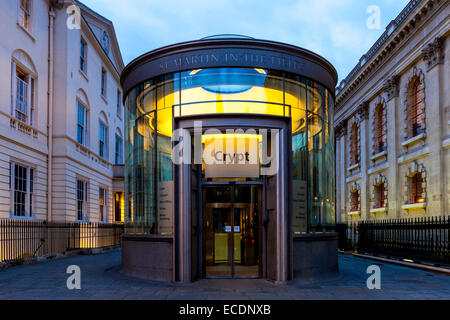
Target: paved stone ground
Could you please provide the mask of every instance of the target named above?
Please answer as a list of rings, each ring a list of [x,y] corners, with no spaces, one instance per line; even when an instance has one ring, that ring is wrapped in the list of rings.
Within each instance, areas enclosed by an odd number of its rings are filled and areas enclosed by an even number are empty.
[[[119,272],[121,256],[119,250],[101,255],[79,256],[29,265],[15,267],[0,271],[0,299],[163,299],[338,299],[342,300],[349,299],[450,299],[450,277],[410,268],[384,263],[380,263],[347,255],[339,255],[339,274],[320,279],[298,280],[288,285],[277,285],[261,279],[217,280],[203,280],[186,284],[169,284],[146,281],[125,276]],[[366,286],[366,268],[372,264],[378,264],[381,269],[381,290],[369,290]],[[67,275],[66,268],[70,265],[79,265],[82,271],[81,290],[68,290],[66,286]]]

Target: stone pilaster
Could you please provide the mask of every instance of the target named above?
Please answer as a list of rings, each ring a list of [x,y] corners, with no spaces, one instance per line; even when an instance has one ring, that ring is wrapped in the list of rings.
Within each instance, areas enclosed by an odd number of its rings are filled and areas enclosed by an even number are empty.
[[[399,96],[399,77],[396,75],[394,75],[385,80],[383,86],[386,93],[386,97],[388,101]]]
[[[436,151],[429,158],[427,169],[428,177],[427,208],[427,212],[435,216],[445,215],[445,205],[444,201],[445,197],[445,178],[447,166],[442,148],[443,132],[443,122],[446,119],[443,106],[444,102],[441,98],[441,93],[449,89],[444,87],[444,69],[442,64],[444,55],[443,51],[443,40],[440,38],[436,38],[422,50],[424,60],[427,63],[428,69],[424,76],[425,77],[426,109],[426,122],[427,132],[426,143],[429,145],[430,149]]]
[[[402,114],[400,109],[399,86],[399,77],[395,75],[387,79],[384,84],[384,87],[387,100],[386,105],[386,116],[387,136],[386,136],[388,145],[387,152],[387,159],[389,166],[387,170],[387,178],[388,176],[387,187],[389,191],[388,196],[388,219],[396,219],[400,217],[400,209],[402,204],[400,199],[399,188],[401,189],[401,185],[399,183],[397,158],[399,153],[399,142],[403,136],[399,134],[399,129],[401,125],[400,116]]]
[[[360,192],[361,220],[368,220],[370,217],[370,208],[369,181],[368,177],[367,172],[369,165],[369,136],[369,104],[366,100],[360,104],[358,108],[358,112],[360,131],[360,168],[362,175],[361,174],[360,188],[361,188]]]
[[[336,141],[336,211],[337,221],[343,223],[348,222],[347,216],[346,209],[346,185],[345,181],[346,175],[346,163],[345,165],[346,154],[345,149],[346,151],[346,121],[344,120],[337,124],[335,131]]]

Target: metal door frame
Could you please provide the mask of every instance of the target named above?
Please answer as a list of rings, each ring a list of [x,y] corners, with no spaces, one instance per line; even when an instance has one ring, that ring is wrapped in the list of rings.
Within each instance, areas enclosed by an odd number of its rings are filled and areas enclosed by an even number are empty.
[[[266,261],[265,250],[265,228],[260,234],[263,218],[265,215],[265,196],[263,192],[264,181],[200,181],[199,186],[200,202],[197,206],[201,212],[199,216],[200,220],[198,224],[202,229],[199,244],[199,252],[201,252],[201,262],[198,267],[200,278],[214,278],[237,279],[243,279],[262,278],[264,277],[264,273]],[[228,246],[229,251],[231,251],[231,276],[206,276],[203,271],[204,256],[203,247],[203,187],[218,187],[222,186],[229,186],[231,189],[231,199],[230,203],[213,203],[216,204],[223,204],[223,208],[230,208],[231,220],[231,242]],[[257,187],[261,198],[260,200],[261,204],[258,214],[258,226],[259,230],[258,235],[258,252],[263,252],[262,257],[260,257],[260,263],[262,266],[262,271],[258,265],[258,276],[235,276],[234,249],[234,207],[247,207],[243,205],[235,205],[240,203],[236,203],[234,200],[234,189],[238,186],[242,186]],[[250,202],[248,206],[252,206]]]
[[[291,117],[251,114],[210,114],[178,117],[173,118],[173,129],[185,129],[182,138],[184,144],[190,148],[183,149],[183,154],[176,155],[179,165],[173,164],[175,201],[174,222],[174,231],[175,239],[173,255],[174,259],[174,280],[184,282],[193,280],[191,276],[192,265],[191,254],[191,233],[192,199],[190,194],[192,179],[192,165],[181,160],[184,159],[191,159],[191,141],[196,121],[202,121],[202,129],[215,128],[223,129],[234,128],[279,129],[279,152],[278,156],[279,166],[276,181],[276,188],[277,192],[276,207],[277,212],[276,221],[277,230],[275,248],[276,246],[276,273],[272,280],[278,283],[284,283],[290,280],[292,276],[292,235],[290,231],[291,193],[291,175],[292,151]],[[198,228],[198,239],[203,239],[201,232],[202,228]],[[263,273],[263,277],[267,277],[267,268]],[[201,210],[197,210],[197,214],[201,217]],[[202,255],[198,254],[198,260],[202,260]],[[268,248],[263,248],[265,256]],[[201,172],[199,174],[201,179]]]

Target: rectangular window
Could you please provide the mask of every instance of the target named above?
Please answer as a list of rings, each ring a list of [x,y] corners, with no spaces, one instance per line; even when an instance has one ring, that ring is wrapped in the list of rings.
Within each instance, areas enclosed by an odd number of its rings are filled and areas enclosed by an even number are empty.
[[[359,163],[360,159],[359,148],[359,130],[357,124],[355,124],[357,123],[353,124],[351,129],[350,144],[350,149],[351,147],[350,154],[350,165],[354,165],[358,163]]]
[[[360,211],[359,194],[358,190],[351,192],[351,211]]]
[[[375,208],[380,208],[385,207],[385,188],[384,183],[378,184],[380,185],[375,186]]]
[[[422,133],[423,133],[423,114],[424,110],[423,105],[423,100],[424,102],[423,95],[424,97],[423,87],[418,85],[414,93],[412,100],[412,110],[411,115],[412,129],[412,134],[411,132],[412,137],[416,136]]]
[[[82,221],[86,220],[87,216],[87,184],[85,181],[81,180],[77,180],[77,219],[78,221]]]
[[[30,30],[31,22],[31,0],[20,0],[19,15],[19,24],[28,31],[32,31]]]
[[[122,205],[121,203],[123,195],[122,192],[115,192],[114,195],[114,205],[115,215],[114,213],[115,221],[118,222],[123,222],[123,218]]]
[[[103,188],[99,188],[99,221],[102,222],[106,222],[105,209],[106,190]]]
[[[77,102],[77,142],[81,144],[86,146],[87,144],[87,127],[88,129],[87,122],[87,109],[79,102]]]
[[[415,76],[408,86],[407,99],[408,107],[407,120],[408,118],[407,138],[411,138],[416,136],[424,132],[424,127],[425,127],[423,114],[424,112],[424,86],[419,77]]]
[[[377,154],[386,150],[386,129],[385,131],[386,123],[385,110],[383,105],[378,105],[376,108],[374,116],[375,117],[374,121],[375,129],[374,135],[375,137],[375,141],[373,154]]]
[[[106,87],[107,75],[105,70],[103,69],[102,68],[101,75],[101,95],[106,98]]]
[[[116,111],[117,115],[121,116],[121,93],[119,89],[117,92],[117,107]]]
[[[15,70],[12,76],[13,78],[13,88],[12,90],[13,100],[11,112],[11,115],[17,119],[27,124],[32,125],[33,119],[33,113],[35,109],[35,98],[34,94],[36,85],[35,82],[30,73],[24,71],[17,66],[15,62],[13,62],[13,70]]]
[[[102,158],[107,159],[107,129],[105,125],[101,122],[99,122],[99,154]]]
[[[86,75],[87,71],[87,47],[86,42],[82,39],[81,38],[80,45],[80,70],[84,72]]]
[[[122,164],[123,162],[122,152],[123,148],[123,141],[121,137],[116,134],[115,147],[115,164]]]
[[[12,214],[15,217],[33,217],[33,203],[34,181],[34,169],[17,164],[11,162],[10,167],[11,172],[10,175],[10,183],[13,195],[12,198],[13,199]]]
[[[418,172],[413,177],[409,178],[410,180],[410,196],[409,203],[420,203],[424,202],[424,198],[422,196],[423,192],[422,181],[423,183],[422,174]]]
[[[27,123],[28,119],[28,85],[27,78],[24,74],[18,73],[16,75],[16,94],[15,117],[21,121]]]

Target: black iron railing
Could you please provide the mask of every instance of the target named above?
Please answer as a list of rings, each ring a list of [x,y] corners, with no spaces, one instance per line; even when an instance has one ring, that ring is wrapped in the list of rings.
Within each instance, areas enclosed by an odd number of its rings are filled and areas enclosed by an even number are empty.
[[[63,223],[40,221],[27,221],[0,219],[0,262],[17,260],[50,254],[63,253],[69,250],[87,248],[99,248],[121,244],[121,238],[124,228],[123,224],[85,223]]]
[[[450,217],[429,217],[427,218],[406,219],[375,221],[363,221],[351,224],[338,224],[337,229],[339,236],[339,241],[338,245],[341,250],[350,250],[359,252],[372,253],[418,260],[450,263],[450,243],[449,239],[450,231]]]

